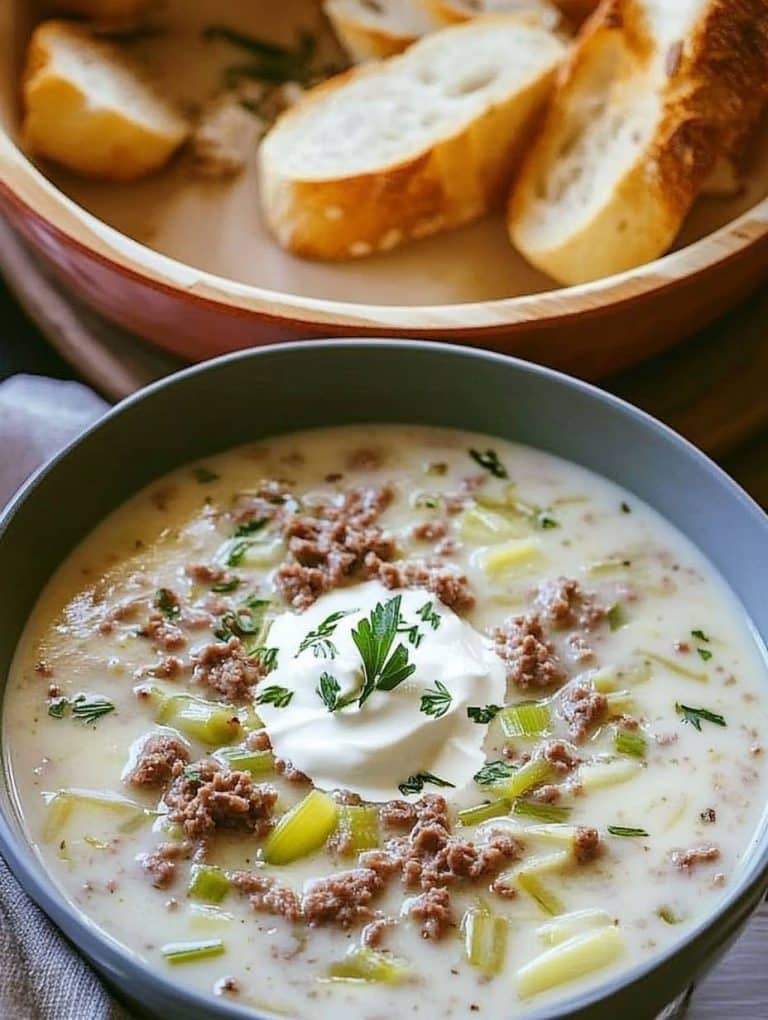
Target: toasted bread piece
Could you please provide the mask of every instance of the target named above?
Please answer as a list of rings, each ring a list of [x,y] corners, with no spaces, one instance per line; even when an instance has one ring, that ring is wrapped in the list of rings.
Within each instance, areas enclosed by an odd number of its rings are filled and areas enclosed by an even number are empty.
[[[555,0],[556,4],[571,22],[573,24],[579,24],[595,11],[601,0]]]
[[[29,46],[23,86],[24,107],[23,136],[27,149],[36,155],[50,159],[81,175],[118,181],[127,181],[149,174],[164,165],[189,133],[185,120],[149,86],[116,46],[95,38],[85,27],[73,22],[51,20],[42,23],[34,30]]]
[[[423,0],[325,0],[324,8],[343,46],[355,62],[385,58],[401,52],[422,36],[441,27],[442,22],[430,14]]]
[[[132,19],[142,14],[153,4],[154,0],[48,0],[45,6],[47,10],[58,14],[80,16],[105,21]]]
[[[497,13],[521,13],[534,15],[540,18],[543,24],[553,29],[561,24],[562,19],[560,10],[548,0],[420,0],[440,22],[451,23],[465,21],[484,14]]]
[[[508,209],[511,240],[531,263],[564,284],[577,284],[615,274],[655,259],[670,247],[689,209],[721,157],[729,157],[758,119],[768,88],[768,0],[677,0],[673,6],[653,0],[606,0],[584,28],[564,68],[540,136],[526,158]]]
[[[510,15],[485,17],[447,28],[420,40],[401,56],[353,69],[308,92],[305,98],[281,117],[263,141],[260,152],[261,199],[266,219],[282,246],[300,255],[323,259],[343,259],[362,256],[478,218],[504,198],[521,150],[528,143],[532,125],[549,93],[565,46],[555,34],[528,19]]]

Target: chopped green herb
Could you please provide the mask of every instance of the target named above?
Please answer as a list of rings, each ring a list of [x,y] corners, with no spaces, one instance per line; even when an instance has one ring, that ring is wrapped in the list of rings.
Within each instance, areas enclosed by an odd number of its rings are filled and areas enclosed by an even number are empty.
[[[297,657],[303,652],[311,648],[316,658],[335,658],[338,653],[337,647],[330,639],[341,619],[357,611],[357,609],[334,612],[321,622],[315,630],[309,631],[300,644],[295,657]]]
[[[704,708],[697,708],[676,703],[675,708],[678,715],[682,716],[683,722],[693,725],[696,730],[701,731],[701,724],[702,720],[707,721],[715,725],[726,727],[727,723],[722,715],[713,712]]]
[[[691,635],[698,640],[705,641],[703,642],[709,643],[711,639],[703,630],[699,629],[691,630]]]
[[[607,618],[611,631],[617,631],[626,625],[628,621],[626,613],[621,603],[616,603],[607,611]]]
[[[480,785],[491,785],[511,777],[516,770],[514,766],[501,760],[486,763],[473,777],[475,782]]]
[[[537,522],[539,527],[544,530],[559,528],[559,522],[546,511],[540,511],[537,515]]]
[[[316,46],[316,39],[310,32],[301,31],[294,49],[245,34],[227,26],[211,25],[203,33],[205,40],[221,40],[245,51],[252,59],[251,63],[227,67],[226,77],[228,84],[234,84],[243,78],[252,78],[259,81],[280,84],[293,81],[309,84],[319,75],[312,67]]]
[[[259,647],[252,653],[253,657],[257,658],[264,667],[267,673],[272,672],[277,666],[279,648],[275,647]]]
[[[398,785],[398,789],[405,795],[418,793],[422,791],[424,785],[428,784],[443,788],[455,788],[455,784],[442,779],[429,772],[420,772],[416,774],[409,776],[408,779]]]
[[[80,693],[72,699],[64,697],[57,698],[51,701],[48,708],[48,714],[54,718],[60,719],[70,713],[72,718],[82,722],[87,725],[95,724],[99,719],[115,710],[114,704],[106,698],[100,695],[88,695]]]
[[[645,830],[641,828],[623,827],[624,826],[609,825],[606,830],[612,835],[617,837],[636,838],[649,837],[650,834]]]
[[[469,451],[471,457],[482,467],[489,472],[495,477],[501,479],[505,479],[509,478],[508,471],[500,461],[496,452],[492,448],[482,452],[472,448]]]
[[[230,593],[236,590],[241,585],[241,579],[235,575],[230,578],[213,585],[211,589],[212,592],[221,594]]]
[[[709,661],[712,657],[713,653],[709,650],[704,648],[699,647],[697,650],[698,654],[703,661]]]
[[[179,615],[180,611],[180,607],[178,599],[174,592],[167,588],[163,587],[156,592],[154,603],[155,608],[167,618],[172,619]]]
[[[235,610],[227,611],[220,619],[217,627],[214,632],[219,640],[226,641],[233,637],[237,637],[244,641],[246,651],[249,655],[258,654],[260,641],[265,637],[265,617],[271,601],[251,596],[240,606]]]
[[[441,623],[441,618],[439,614],[434,611],[433,602],[429,601],[423,606],[418,609],[416,615],[420,617],[424,622],[429,624],[433,630],[438,629]]]
[[[622,501],[620,505],[621,511],[626,514],[632,513],[632,508],[626,501]]]
[[[195,479],[201,484],[207,484],[218,480],[220,476],[209,468],[201,465],[194,468],[192,472]]]
[[[402,616],[401,617],[397,629],[397,633],[407,634],[408,642],[415,647],[419,647],[424,636],[419,629],[417,624],[408,625]]]
[[[227,566],[234,567],[240,566],[246,554],[252,543],[245,539],[233,543],[229,550],[226,561]]]
[[[444,462],[433,462],[428,465],[426,470],[429,475],[444,476],[448,470],[448,464]]]
[[[383,604],[379,603],[367,618],[363,618],[352,632],[352,637],[362,659],[364,677],[359,702],[360,708],[375,690],[391,691],[411,675],[416,667],[408,662],[408,650],[400,643],[390,655],[390,650],[396,635],[400,618],[401,596],[396,596]]]
[[[667,924],[674,925],[681,922],[682,918],[675,914],[673,910],[667,906],[663,906],[656,911],[658,917]]]
[[[272,704],[278,708],[286,708],[292,699],[294,692],[280,686],[273,685],[266,688],[256,697],[256,704]]]
[[[234,537],[239,538],[251,535],[263,529],[267,522],[267,518],[256,518],[239,525],[234,534]]]
[[[492,705],[488,705],[483,707],[475,706],[471,706],[467,708],[467,716],[476,723],[481,724],[487,724],[491,722],[502,708],[500,706]]]
[[[183,775],[185,779],[191,782],[201,782],[201,774],[197,765],[186,765],[183,770]]]
[[[436,679],[435,684],[435,690],[428,690],[421,696],[420,709],[423,713],[434,717],[435,718],[440,718],[448,712],[452,701],[452,695],[440,681]]]
[[[413,506],[417,509],[436,509],[440,507],[441,503],[441,498],[439,494],[433,493],[421,493],[413,499]]]
[[[338,680],[333,676],[327,672],[323,672],[320,678],[319,684],[317,692],[329,712],[334,712],[338,706],[339,694],[341,689]]]

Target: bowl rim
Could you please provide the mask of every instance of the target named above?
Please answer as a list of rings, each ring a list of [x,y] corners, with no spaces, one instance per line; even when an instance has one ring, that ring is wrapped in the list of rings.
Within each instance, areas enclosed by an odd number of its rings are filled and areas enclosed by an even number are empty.
[[[531,325],[550,326],[596,315],[608,307],[627,307],[652,294],[671,290],[741,256],[768,235],[768,195],[733,220],[683,248],[637,268],[584,284],[514,297],[475,302],[428,305],[381,305],[314,298],[245,284],[194,267],[132,239],[75,203],[34,165],[5,130],[0,130],[0,203],[15,211],[20,222],[41,221],[58,241],[116,273],[168,296],[179,296],[193,304],[226,313],[315,331],[330,327],[362,331],[388,330],[388,336],[447,333],[460,337],[520,329]]]
[[[69,901],[26,838],[19,818],[12,820],[5,815],[16,812],[11,794],[8,813],[0,801],[0,849],[13,874],[30,897],[85,954],[101,968],[112,974],[133,969],[140,980],[160,994],[182,1005],[225,1018],[280,1020],[278,1015],[227,1001],[214,1002],[210,995],[193,991],[170,979],[101,929]],[[535,1009],[525,1015],[523,1020],[564,1020],[620,992],[640,985],[653,971],[670,964],[696,944],[705,950],[709,944],[708,958],[731,939],[746,920],[768,886],[768,815],[766,811],[750,842],[746,862],[739,870],[738,879],[713,911],[669,948],[559,1003]],[[319,340],[312,350],[356,346],[359,350],[388,348],[401,354],[405,351],[433,351],[447,357],[516,367],[518,371],[547,378],[629,418],[679,450],[680,454],[697,460],[739,512],[753,517],[768,539],[768,515],[726,472],[682,436],[645,412],[594,385],[549,368],[493,352],[423,340],[344,338]],[[118,403],[31,476],[0,513],[0,543],[16,513],[53,471],[106,424],[118,419],[139,403],[185,383],[188,378],[216,371],[223,364],[255,360],[287,351],[300,356],[306,345],[296,341],[234,352],[185,369],[157,381]],[[0,699],[0,724],[5,698]]]

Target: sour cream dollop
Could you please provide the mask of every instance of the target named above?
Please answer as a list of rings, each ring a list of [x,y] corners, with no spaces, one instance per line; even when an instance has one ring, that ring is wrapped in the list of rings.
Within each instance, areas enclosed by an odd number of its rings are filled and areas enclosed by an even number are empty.
[[[389,591],[377,580],[324,595],[302,614],[286,612],[273,621],[267,644],[277,650],[277,667],[259,684],[259,710],[277,755],[290,761],[322,789],[348,788],[370,801],[384,801],[404,795],[399,787],[411,777],[427,773],[459,789],[469,782],[485,761],[483,747],[487,728],[468,718],[467,707],[504,704],[505,670],[485,637],[423,589]],[[390,657],[401,644],[414,671],[391,690],[375,689],[361,706],[359,700],[364,678],[362,655],[352,635],[378,606],[385,606],[395,598],[400,598],[400,625],[389,650]],[[269,687],[277,689],[276,703],[264,699]],[[335,699],[349,704],[331,709]],[[423,790],[434,791],[436,785],[426,782]]]

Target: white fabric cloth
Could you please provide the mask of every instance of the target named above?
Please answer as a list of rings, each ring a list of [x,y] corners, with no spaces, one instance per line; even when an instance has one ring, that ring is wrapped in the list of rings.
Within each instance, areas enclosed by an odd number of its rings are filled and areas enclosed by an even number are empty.
[[[40,910],[28,898],[0,856],[0,1019],[5,1020],[129,1020],[129,1014],[115,1001],[96,974]],[[18,374],[0,384],[0,507],[4,506],[31,473],[105,412],[108,406],[101,398],[81,384]]]

